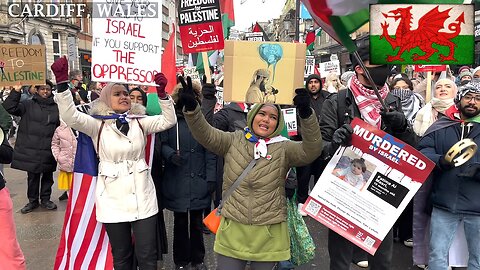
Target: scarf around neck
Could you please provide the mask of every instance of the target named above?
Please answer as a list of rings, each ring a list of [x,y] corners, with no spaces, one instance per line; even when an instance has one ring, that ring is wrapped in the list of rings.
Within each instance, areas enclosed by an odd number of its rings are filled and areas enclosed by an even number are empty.
[[[375,93],[373,89],[369,89],[362,85],[355,74],[350,81],[349,88],[351,90],[358,108],[363,119],[368,123],[381,129],[381,119],[380,110],[382,106]],[[385,84],[379,91],[381,98],[385,99],[388,94],[388,86]]]
[[[415,119],[413,128],[415,133],[420,136],[423,136],[427,130],[438,118],[438,113],[445,114],[445,111],[450,108],[454,104],[453,99],[441,100],[437,98],[432,98],[432,100],[428,103],[420,110],[418,112]]]
[[[423,98],[422,98],[418,96],[412,91],[410,89],[406,89],[394,88],[391,92],[393,95],[399,97],[401,101],[402,106],[402,110],[409,124],[413,124],[415,117],[417,113],[424,104]]]
[[[267,145],[270,144],[276,143],[287,140],[290,140],[280,135],[270,138],[259,138],[253,134],[248,127],[244,127],[244,135],[246,139],[250,142],[254,143],[254,159],[258,159],[261,157],[265,158],[269,160],[273,157],[267,153],[268,151]]]

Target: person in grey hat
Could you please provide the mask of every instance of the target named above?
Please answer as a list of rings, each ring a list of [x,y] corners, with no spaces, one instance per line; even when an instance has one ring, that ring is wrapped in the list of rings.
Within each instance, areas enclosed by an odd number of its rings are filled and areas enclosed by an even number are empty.
[[[443,117],[436,121],[427,131],[419,142],[419,149],[422,153],[436,164],[432,177],[433,183],[430,199],[433,206],[430,222],[429,260],[428,265],[429,269],[447,269],[450,248],[459,224],[463,221],[469,256],[468,263],[468,269],[480,269],[480,216],[480,201],[478,197],[480,190],[480,152],[474,153],[473,157],[460,166],[454,166],[452,162],[447,160],[446,155],[454,144],[463,139],[471,139],[478,145],[480,141],[480,122],[479,118],[480,112],[480,81],[473,81],[459,88],[455,100],[455,104],[448,109]]]

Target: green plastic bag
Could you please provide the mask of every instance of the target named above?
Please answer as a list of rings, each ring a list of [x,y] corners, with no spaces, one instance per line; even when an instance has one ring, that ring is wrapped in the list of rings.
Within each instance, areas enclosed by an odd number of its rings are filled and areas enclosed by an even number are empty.
[[[312,260],[315,256],[315,245],[306,225],[302,217],[298,212],[296,202],[296,192],[292,199],[287,199],[287,220],[290,238],[291,259],[289,260],[296,266],[298,266],[307,263]]]

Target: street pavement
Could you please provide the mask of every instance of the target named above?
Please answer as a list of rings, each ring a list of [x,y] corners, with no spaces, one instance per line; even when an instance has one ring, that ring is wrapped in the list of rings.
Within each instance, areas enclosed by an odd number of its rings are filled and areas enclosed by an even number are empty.
[[[14,218],[16,223],[17,235],[20,244],[25,256],[28,270],[52,270],[53,266],[62,228],[66,205],[65,201],[59,203],[58,198],[63,192],[57,189],[56,181],[53,188],[52,200],[59,206],[57,210],[51,211],[39,208],[28,214],[21,214],[20,209],[27,203],[26,192],[26,173],[18,170],[12,169],[7,166],[5,168],[5,175],[12,198],[14,207]],[[327,230],[323,225],[307,216],[305,220],[317,246],[315,259],[310,263],[295,269],[304,270],[310,269],[317,270],[329,270],[329,261],[327,247]],[[397,242],[394,246],[393,263],[392,270],[398,270],[419,269],[412,265],[411,252],[412,250]],[[169,243],[169,254],[166,254],[163,261],[159,262],[158,269],[174,269],[172,254],[173,215],[170,211],[165,210],[165,219]],[[206,251],[205,262],[210,270],[214,270],[216,265],[215,257],[213,253],[213,247],[214,235],[206,235],[205,239]],[[362,269],[352,265],[351,269],[357,270]]]

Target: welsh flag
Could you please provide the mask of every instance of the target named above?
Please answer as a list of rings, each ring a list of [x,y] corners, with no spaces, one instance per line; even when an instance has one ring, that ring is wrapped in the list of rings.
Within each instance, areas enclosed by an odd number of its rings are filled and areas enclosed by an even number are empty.
[[[395,64],[462,64],[469,65],[474,63],[474,25],[472,19],[474,15],[474,9],[473,5],[401,4],[396,5],[374,5],[370,11],[370,46],[371,50],[370,59],[371,64],[384,64],[388,63]]]
[[[321,36],[322,30],[321,28],[318,28],[312,31],[308,32],[307,36],[306,34],[305,43],[307,44],[307,48],[309,51],[313,51],[314,49],[314,43],[317,36]]]
[[[224,38],[227,40],[230,34],[230,28],[234,26],[235,24],[234,7],[233,0],[221,0],[220,3],[220,8],[222,16],[222,22]]]
[[[356,46],[350,37],[350,34],[354,32],[369,21],[369,4],[398,4],[398,0],[357,0],[353,1],[349,0],[301,0],[317,24],[329,35],[347,48],[349,52],[354,52],[356,50]],[[401,4],[456,4],[471,3],[472,0],[404,0]]]

